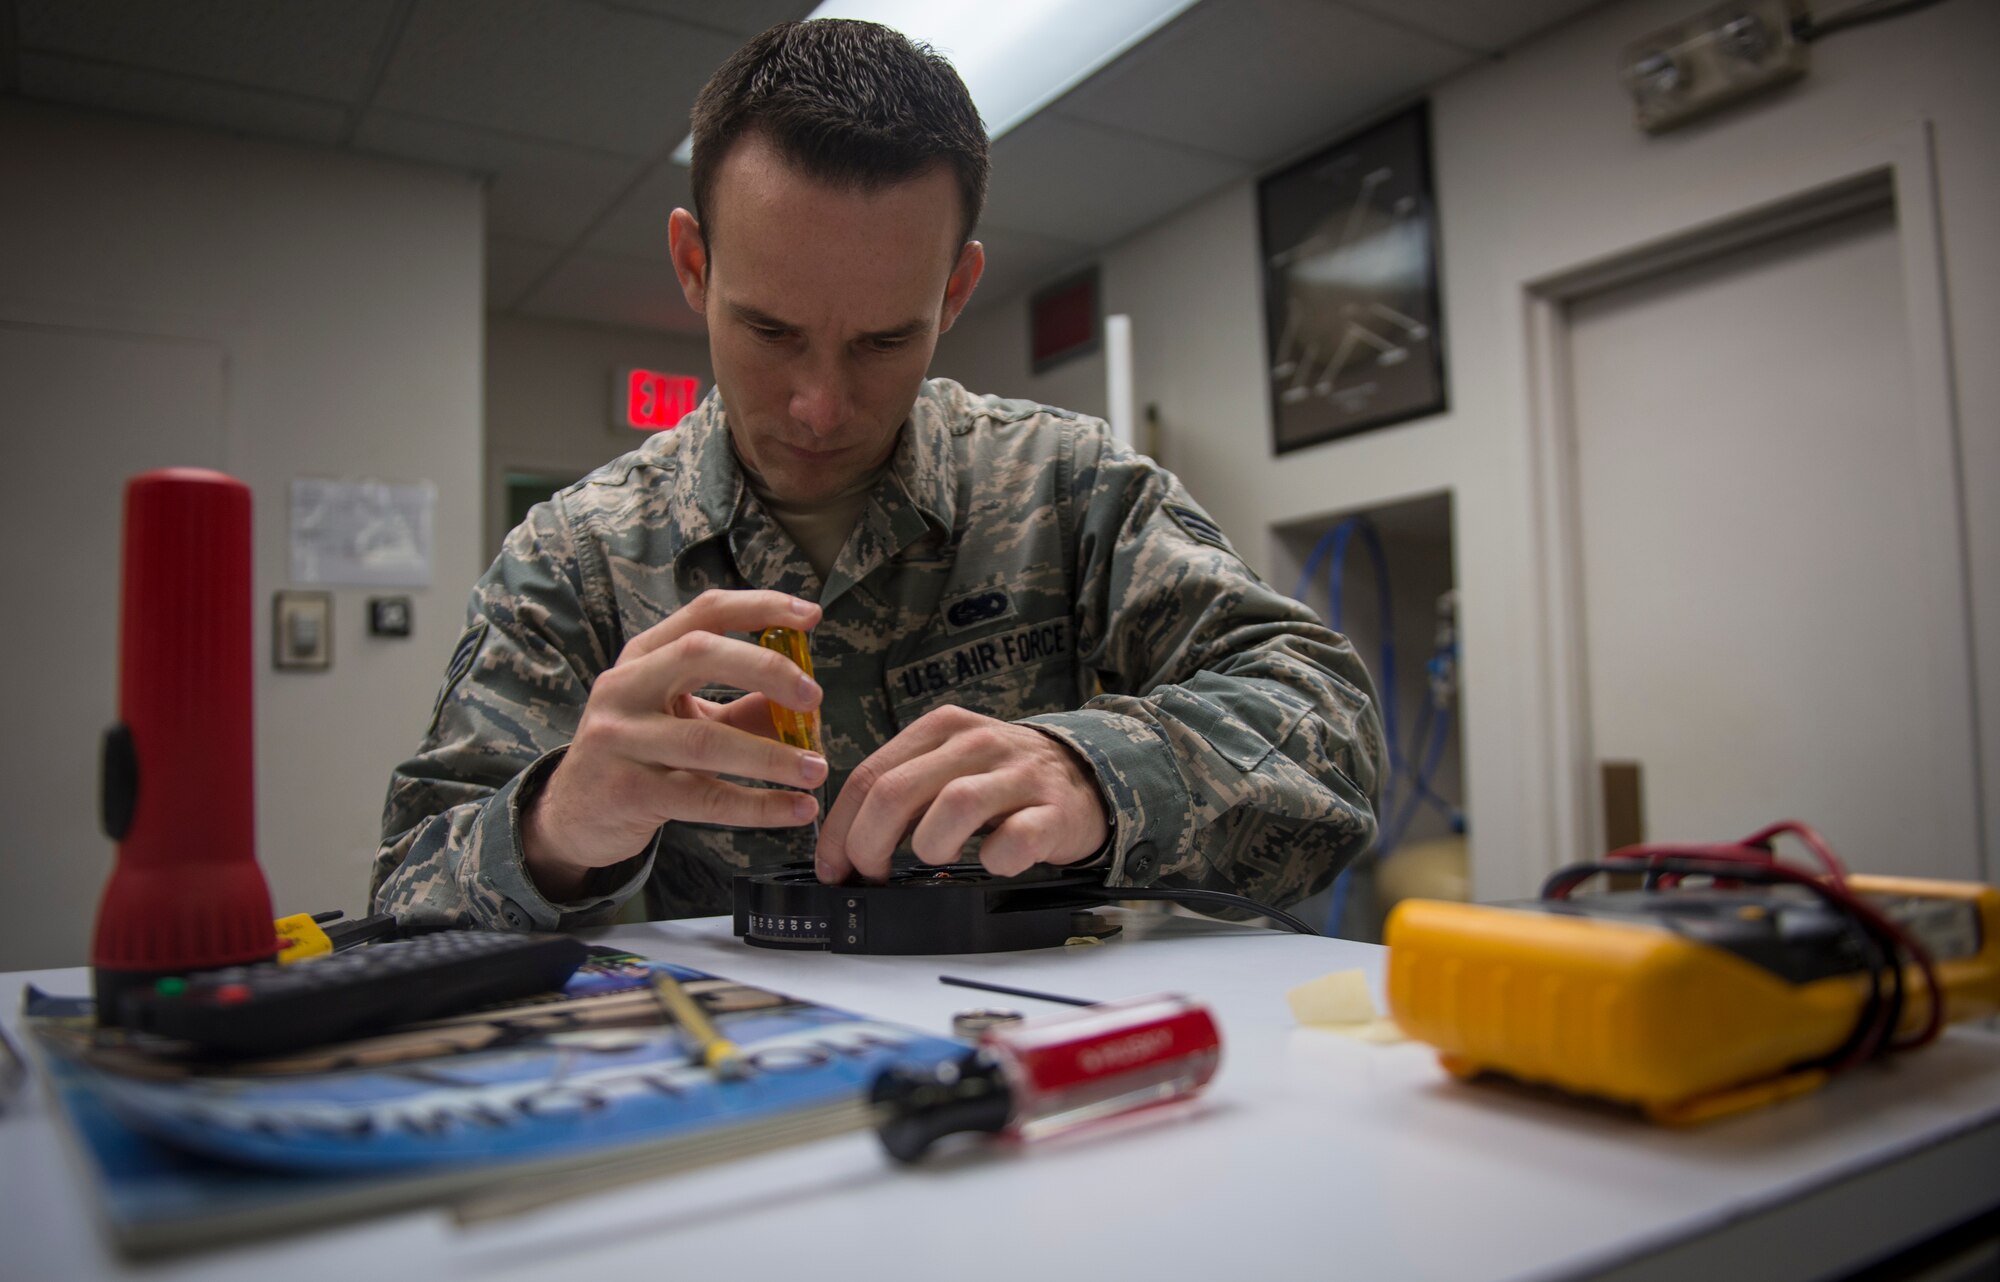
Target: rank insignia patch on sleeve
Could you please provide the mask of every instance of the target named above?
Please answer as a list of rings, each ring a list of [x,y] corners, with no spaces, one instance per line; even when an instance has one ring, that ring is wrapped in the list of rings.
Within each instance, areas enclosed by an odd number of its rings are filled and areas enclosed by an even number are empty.
[[[1164,511],[1191,537],[1197,541],[1235,555],[1235,551],[1214,521],[1199,510],[1183,504],[1168,503],[1164,505]]]
[[[483,620],[465,631],[455,648],[448,666],[446,677],[435,701],[430,731],[435,731],[439,715],[456,687],[469,672],[491,626],[489,621]]]

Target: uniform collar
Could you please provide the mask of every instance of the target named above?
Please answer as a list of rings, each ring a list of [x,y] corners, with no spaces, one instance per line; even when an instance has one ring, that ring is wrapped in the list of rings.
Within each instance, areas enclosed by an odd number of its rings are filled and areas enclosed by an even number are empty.
[[[859,519],[856,533],[832,570],[826,588],[830,598],[934,529],[948,539],[956,516],[951,436],[964,422],[965,390],[949,380],[933,379],[923,385],[886,468]],[[747,484],[735,454],[719,390],[712,390],[699,407],[672,431],[680,461],[672,506],[679,516],[672,524],[672,551],[677,563],[692,548],[731,531],[747,498]]]
[[[732,448],[719,390],[712,390],[702,403],[673,430],[674,446],[680,462],[674,484],[672,508],[676,518],[670,523],[673,555],[677,562],[692,548],[727,531],[743,499],[745,485]]]
[[[889,473],[902,485],[904,497],[941,530],[948,533],[954,526],[956,486],[953,464],[952,435],[963,431],[967,420],[964,403],[968,397],[962,387],[948,379],[930,379],[922,385],[897,448]]]

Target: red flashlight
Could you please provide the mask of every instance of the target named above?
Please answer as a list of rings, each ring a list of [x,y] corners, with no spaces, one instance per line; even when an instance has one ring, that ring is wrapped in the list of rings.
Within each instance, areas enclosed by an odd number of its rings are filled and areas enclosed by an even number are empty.
[[[252,734],[251,494],[246,484],[218,472],[169,468],[132,477],[125,493],[118,722],[104,737],[102,804],[104,828],[118,844],[117,861],[100,900],[91,960],[99,1022],[116,1023],[122,993],[169,975],[272,958],[277,948],[267,885],[255,858]]]

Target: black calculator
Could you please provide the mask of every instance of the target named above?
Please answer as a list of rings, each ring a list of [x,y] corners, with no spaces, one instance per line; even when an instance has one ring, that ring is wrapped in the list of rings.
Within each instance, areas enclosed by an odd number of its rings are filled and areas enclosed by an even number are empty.
[[[411,1023],[559,990],[589,953],[584,942],[565,935],[451,929],[284,965],[273,962],[220,969],[160,980],[150,988],[124,994],[119,1021],[129,1030],[187,1041],[213,1053],[235,1056],[268,1056],[363,1036]]]

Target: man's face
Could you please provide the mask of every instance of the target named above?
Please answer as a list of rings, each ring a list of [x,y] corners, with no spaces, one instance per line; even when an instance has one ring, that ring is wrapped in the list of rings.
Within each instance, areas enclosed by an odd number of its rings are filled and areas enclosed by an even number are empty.
[[[736,141],[718,169],[711,201],[717,235],[707,244],[691,213],[676,209],[669,227],[674,264],[689,304],[705,315],[715,374],[739,455],[783,501],[809,503],[850,488],[888,460],[929,365],[938,337],[956,319],[983,270],[983,252],[976,242],[960,245],[961,205],[951,171],[942,164],[912,179],[868,191],[829,187],[791,167],[763,137],[754,133]]]

